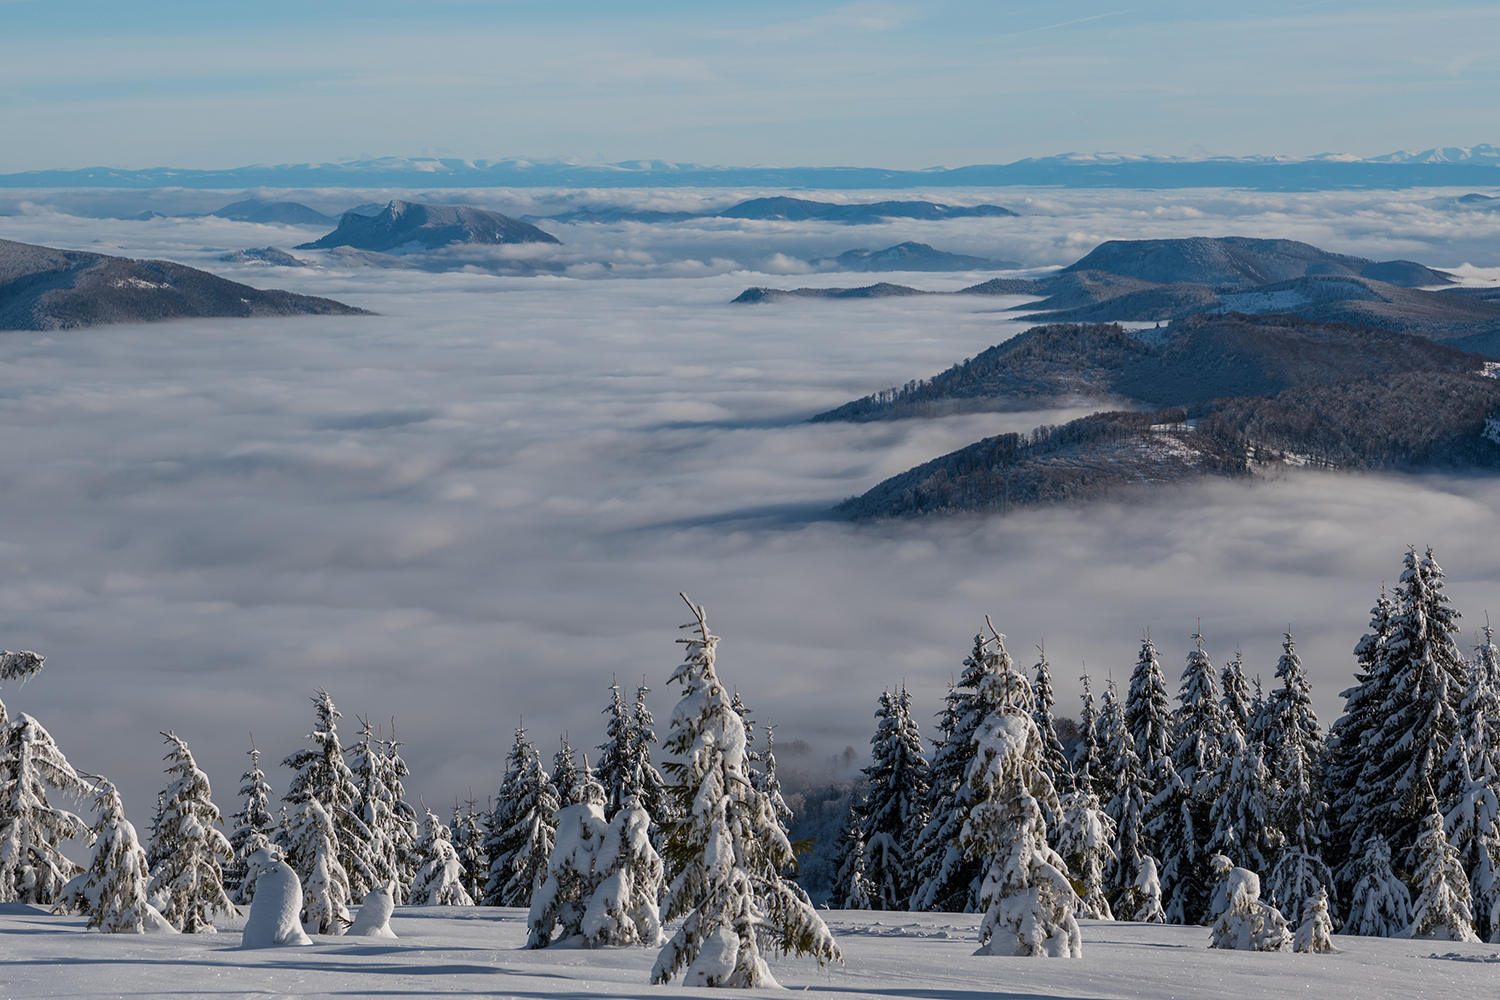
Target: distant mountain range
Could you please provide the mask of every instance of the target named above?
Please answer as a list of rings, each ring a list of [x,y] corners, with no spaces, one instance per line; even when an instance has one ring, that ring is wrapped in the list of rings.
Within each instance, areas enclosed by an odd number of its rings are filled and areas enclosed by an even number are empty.
[[[1458,347],[1500,356],[1500,288],[1428,289],[1453,283],[1452,275],[1407,260],[1377,262],[1328,252],[1302,242],[1235,237],[1107,242],[1060,272],[1037,280],[996,278],[958,291],[960,295],[1044,296],[1043,300],[1010,307],[1028,319],[1049,322],[1118,322],[1169,321],[1200,314],[1294,314],[1310,320],[1346,322],[1441,337]],[[886,283],[862,288],[747,288],[734,303],[765,303],[798,298],[873,298],[936,293]]]
[[[56,330],[115,323],[146,322],[189,317],[257,317],[313,314],[364,315],[368,312],[333,300],[277,290],[261,290],[170,261],[136,260],[93,253],[58,249],[0,240],[0,330]]]
[[[873,224],[895,219],[939,220],[974,217],[1015,217],[1018,213],[997,205],[955,206],[925,201],[884,201],[872,203],[835,203],[789,197],[752,198],[726,208],[694,213],[627,209],[614,206],[585,207],[550,216],[524,216],[523,221],[533,222],[586,223],[618,223],[624,221],[652,223],[670,223],[699,218],[724,218],[783,221],[831,221],[846,224]]]
[[[88,168],[72,170],[39,170],[0,176],[0,187],[21,188],[73,187],[234,189],[253,188],[363,188],[566,187],[570,188],[733,187],[828,189],[886,189],[1031,185],[1142,188],[1241,187],[1272,190],[1500,185],[1500,148],[1482,145],[1399,152],[1367,158],[1334,153],[1304,158],[1258,157],[1193,158],[1112,154],[1072,154],[1020,160],[1009,164],[904,170],[854,167],[738,167],[646,161],[595,164],[517,159],[486,160],[388,157],[340,163],[259,165],[220,170]]]

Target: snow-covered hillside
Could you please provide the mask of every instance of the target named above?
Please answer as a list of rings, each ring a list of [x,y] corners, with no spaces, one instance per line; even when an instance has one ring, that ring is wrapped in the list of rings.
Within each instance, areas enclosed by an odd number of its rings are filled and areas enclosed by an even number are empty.
[[[510,908],[400,907],[391,921],[397,940],[321,938],[311,947],[240,951],[241,920],[217,935],[106,935],[85,931],[81,919],[51,916],[32,908],[7,903],[0,911],[0,992],[14,998],[53,996],[192,997],[295,996],[299,997],[452,996],[555,998],[726,995],[722,992],[647,985],[656,949],[525,950],[525,911]],[[1333,996],[1341,998],[1474,998],[1493,994],[1500,965],[1494,946],[1336,936],[1334,955],[1210,951],[1207,928],[1083,921],[1084,958],[1057,962],[974,956],[978,915],[826,912],[845,957],[845,966],[824,972],[810,959],[772,961],[772,971],[785,988],[843,1000],[902,997],[971,1000],[993,996],[1089,998],[1265,998]]]

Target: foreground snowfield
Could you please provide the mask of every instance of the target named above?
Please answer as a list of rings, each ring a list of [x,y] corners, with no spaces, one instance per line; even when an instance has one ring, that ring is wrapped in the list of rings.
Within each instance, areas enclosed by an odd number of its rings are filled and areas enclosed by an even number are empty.
[[[0,995],[10,998],[37,997],[462,996],[544,998],[777,995],[778,991],[712,991],[648,985],[655,949],[524,951],[524,910],[491,908],[399,907],[390,924],[400,939],[380,942],[348,938],[319,939],[313,947],[250,951],[238,950],[242,919],[216,936],[115,936],[83,931],[83,919],[57,917],[11,904],[0,909]],[[984,997],[1147,998],[1377,997],[1472,998],[1491,995],[1500,981],[1500,958],[1494,946],[1336,937],[1337,954],[1319,956],[1210,951],[1205,928],[1083,922],[1085,957],[1077,961],[975,957],[975,915],[835,912],[826,916],[844,951],[845,967],[823,970],[807,959],[771,963],[783,987],[841,1000],[902,997],[959,1000]]]

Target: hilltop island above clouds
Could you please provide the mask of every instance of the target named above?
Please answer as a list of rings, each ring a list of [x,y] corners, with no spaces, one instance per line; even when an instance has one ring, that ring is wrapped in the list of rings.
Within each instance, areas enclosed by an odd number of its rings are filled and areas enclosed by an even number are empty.
[[[330,299],[277,290],[261,290],[171,261],[130,259],[80,251],[64,250],[0,240],[0,330],[58,330],[103,324],[145,322],[192,317],[261,317],[317,314],[348,315],[367,314],[364,310]]]
[[[1117,324],[1056,322],[1034,328],[928,379],[865,397],[814,417],[814,422],[872,421],[979,411],[1028,410],[1092,402],[1132,408],[983,440],[892,477],[839,508],[856,519],[983,510],[1111,496],[1125,487],[1251,472],[1255,463],[1287,463],[1349,469],[1500,468],[1500,387],[1490,355],[1500,356],[1500,292],[1489,288],[1430,291],[1411,286],[1452,284],[1453,276],[1410,261],[1373,262],[1285,240],[1198,239],[1107,242],[1062,272],[1038,282],[997,278],[957,294],[1049,294],[1044,301],[1016,307],[1039,319],[1169,320],[1167,327],[1130,331]],[[797,289],[791,297],[850,298],[921,294],[904,286],[879,285],[864,289]],[[776,301],[772,290],[749,289],[737,302]]]

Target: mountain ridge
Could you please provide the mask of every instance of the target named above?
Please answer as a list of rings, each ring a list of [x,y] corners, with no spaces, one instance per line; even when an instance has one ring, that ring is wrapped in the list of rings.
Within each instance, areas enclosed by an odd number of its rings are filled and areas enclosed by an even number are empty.
[[[1197,158],[1099,153],[1026,158],[1006,164],[976,164],[953,168],[891,169],[872,167],[742,167],[641,160],[602,164],[508,158],[495,160],[430,157],[384,157],[337,163],[261,164],[222,169],[92,167],[29,171],[0,175],[0,187],[181,187],[204,189],[365,187],[369,188],[518,187],[622,188],[637,187],[762,187],[822,189],[880,189],[1041,185],[1132,188],[1246,187],[1267,190],[1303,190],[1500,185],[1500,150],[1488,144],[1398,152],[1367,158],[1338,154],[1297,157],[1258,156]]]

